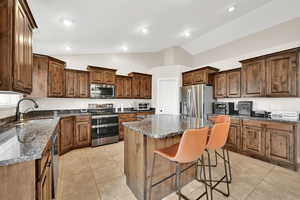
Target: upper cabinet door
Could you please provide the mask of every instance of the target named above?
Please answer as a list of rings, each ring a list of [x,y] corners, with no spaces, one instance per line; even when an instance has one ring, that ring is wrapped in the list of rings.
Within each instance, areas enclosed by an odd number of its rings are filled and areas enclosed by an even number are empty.
[[[65,93],[66,97],[76,97],[77,95],[78,86],[77,83],[77,73],[74,71],[65,71]]]
[[[15,1],[17,2],[16,8],[15,19],[15,35],[14,58],[14,63],[13,86],[15,90],[21,92],[30,93],[32,89],[32,46],[31,42],[32,30],[26,15],[19,1]]]
[[[84,98],[88,98],[89,96],[89,76],[88,72],[79,72],[77,73],[78,89],[78,93],[79,97]]]
[[[115,84],[115,76],[116,72],[114,71],[104,71],[104,81],[102,81],[106,84]]]
[[[193,78],[193,73],[191,72],[187,72],[189,73],[184,73],[182,76],[183,85],[185,86],[188,85],[192,85],[194,83]]]
[[[271,57],[266,60],[266,68],[267,82],[266,80],[267,88],[267,96],[274,97],[294,97],[298,95],[297,92],[298,67],[297,64],[297,54],[295,53],[288,53],[280,55]]]
[[[205,74],[206,72],[203,70],[198,70],[200,71],[193,72],[193,83],[197,84],[201,84],[206,83]]]
[[[141,81],[140,77],[136,76],[135,75],[132,79],[132,97],[136,98],[140,98],[141,96],[140,87],[141,89]]]
[[[227,97],[240,97],[241,95],[241,71],[239,70],[235,71],[231,71],[227,72]]]
[[[116,97],[118,98],[122,98],[126,95],[123,94],[125,93],[124,90],[124,82],[125,82],[123,77],[116,77]]]
[[[128,78],[124,79],[124,97],[129,98],[131,98],[132,94],[132,80],[131,78]]]
[[[152,95],[152,78],[150,77],[146,77],[146,81],[145,90],[146,91],[145,94],[145,98],[150,99],[151,99]]]
[[[63,64],[50,60],[49,62],[48,81],[48,96],[51,97],[63,97],[64,95],[64,78],[65,80],[64,73],[64,64]]]
[[[258,60],[250,62],[244,63],[243,62],[242,71],[242,96],[245,97],[254,97],[265,96],[265,61],[264,59],[262,60]]]
[[[104,76],[104,72],[100,70],[93,70],[95,71],[90,71],[90,82],[93,83],[103,83]]]
[[[215,98],[225,98],[226,96],[226,73],[219,73],[214,76],[214,94]]]

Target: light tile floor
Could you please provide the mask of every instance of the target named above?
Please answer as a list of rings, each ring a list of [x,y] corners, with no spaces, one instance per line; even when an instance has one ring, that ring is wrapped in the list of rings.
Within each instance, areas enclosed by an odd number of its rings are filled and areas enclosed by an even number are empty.
[[[123,171],[123,165],[124,161],[123,152],[123,142],[94,148],[85,148],[72,151],[60,157],[59,162],[60,173],[58,187],[58,200],[134,200],[136,199],[127,186],[125,182],[125,177]],[[296,172],[279,167],[232,152],[230,154],[232,163],[233,181],[230,186],[231,192],[231,196],[227,198],[215,192],[214,193],[214,199],[219,200],[225,199],[232,200],[300,200],[300,172]],[[183,192],[189,197],[195,199],[204,189],[203,185],[194,181],[183,188]],[[221,175],[222,163],[219,168],[215,168],[213,172],[215,176]],[[174,193],[163,199],[166,200],[175,200],[177,197]]]

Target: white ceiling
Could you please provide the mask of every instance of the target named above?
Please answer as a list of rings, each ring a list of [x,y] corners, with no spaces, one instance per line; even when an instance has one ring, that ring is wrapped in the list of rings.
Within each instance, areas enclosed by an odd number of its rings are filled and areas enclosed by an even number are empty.
[[[173,46],[182,45],[190,43],[195,39],[258,8],[272,0],[84,0],[29,0],[29,4],[39,27],[34,33],[33,41],[34,43],[34,52],[53,55],[110,53],[121,52],[120,46],[124,45],[128,45],[128,52],[149,52],[156,51]],[[62,22],[63,19],[71,19],[74,23],[73,27],[65,27]],[[150,34],[144,35],[136,30],[142,26],[147,26]],[[188,29],[192,32],[192,36],[188,39],[181,36],[182,32]],[[236,10],[230,14],[227,10],[232,5],[236,5]],[[72,50],[68,52],[64,48],[70,46]]]

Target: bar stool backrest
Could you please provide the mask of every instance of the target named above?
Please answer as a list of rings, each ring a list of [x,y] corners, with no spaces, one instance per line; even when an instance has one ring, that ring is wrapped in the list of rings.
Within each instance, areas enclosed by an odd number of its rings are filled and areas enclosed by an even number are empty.
[[[211,129],[210,135],[209,138],[207,145],[207,149],[211,150],[215,150],[224,146],[227,140],[229,132],[230,125],[230,121],[228,122],[222,123],[218,123],[214,124],[214,125]]]
[[[196,129],[190,129],[185,131],[180,141],[178,149],[175,158],[174,156],[174,161],[181,163],[185,163],[192,162],[200,158],[204,151],[206,147],[207,140],[209,128],[205,127],[206,128]]]

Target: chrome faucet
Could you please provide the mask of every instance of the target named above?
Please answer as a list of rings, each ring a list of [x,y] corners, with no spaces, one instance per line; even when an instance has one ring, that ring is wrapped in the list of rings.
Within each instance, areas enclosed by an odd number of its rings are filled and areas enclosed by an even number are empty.
[[[20,113],[19,108],[20,110],[19,106],[20,108],[20,103],[26,100],[31,101],[34,103],[34,108],[38,108],[39,107],[37,103],[37,102],[30,98],[23,98],[19,100],[17,104],[16,113],[16,121],[19,121],[20,119]]]

